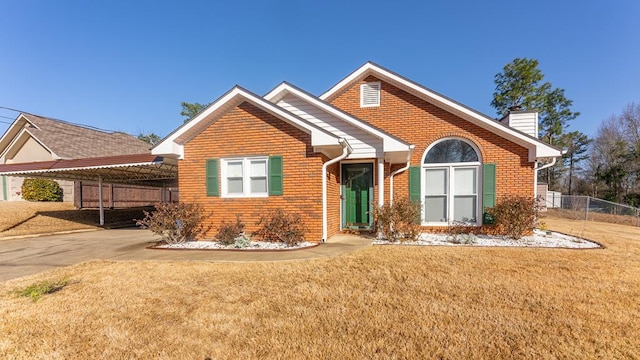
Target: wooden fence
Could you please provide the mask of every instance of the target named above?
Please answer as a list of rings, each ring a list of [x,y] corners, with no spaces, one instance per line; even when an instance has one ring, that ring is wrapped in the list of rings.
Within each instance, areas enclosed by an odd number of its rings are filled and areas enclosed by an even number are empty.
[[[103,206],[107,208],[124,208],[148,206],[162,202],[162,188],[133,185],[111,184],[103,184],[102,192],[103,202]],[[95,208],[99,207],[98,184],[94,182],[76,181],[74,187],[74,204],[76,208]],[[165,198],[166,202],[178,202],[178,191],[177,187],[167,187],[165,190]]]

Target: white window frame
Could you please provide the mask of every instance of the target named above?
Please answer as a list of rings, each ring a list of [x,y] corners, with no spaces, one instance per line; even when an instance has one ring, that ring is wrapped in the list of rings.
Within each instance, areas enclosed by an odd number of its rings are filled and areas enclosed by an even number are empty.
[[[468,225],[477,226],[481,224],[482,211],[482,166],[481,153],[475,144],[463,138],[451,137],[447,137],[435,142],[428,147],[423,154],[421,170],[421,203],[423,207],[421,217],[423,226],[448,226],[454,223],[455,205],[455,169],[462,168],[474,168],[476,171],[475,197],[476,197],[476,222],[467,223]],[[447,199],[447,222],[427,222],[425,217],[426,211],[424,201],[427,193],[426,172],[429,169],[447,169],[446,187],[447,191],[446,197]],[[461,140],[467,143],[476,151],[479,161],[475,162],[443,163],[435,163],[425,164],[424,162],[430,150],[439,143],[446,140]]]
[[[378,82],[367,82],[365,83],[360,85],[360,106],[364,108],[367,107],[376,107],[380,106],[381,100],[381,82],[377,81]],[[375,86],[377,89],[377,102],[375,103],[365,103],[365,92],[367,87],[372,87],[370,86]]]
[[[267,156],[260,156],[258,157],[243,157],[227,158],[221,159],[221,197],[228,198],[250,198],[269,197],[269,162]],[[242,162],[243,174],[242,172],[243,192],[241,193],[229,193],[228,184],[228,164],[234,162]],[[251,164],[256,161],[265,161],[265,174],[266,192],[256,192],[258,193],[251,192],[251,179],[256,177],[251,175]]]

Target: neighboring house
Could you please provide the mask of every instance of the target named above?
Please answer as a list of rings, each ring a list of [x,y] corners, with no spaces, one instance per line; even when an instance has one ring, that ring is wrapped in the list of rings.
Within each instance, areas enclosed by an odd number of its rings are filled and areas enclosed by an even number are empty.
[[[497,198],[508,195],[536,196],[536,168],[561,155],[561,151],[537,140],[537,113],[516,112],[499,122],[373,63],[368,62],[320,96],[315,96],[285,82],[262,97],[236,86],[214,102],[194,118],[174,131],[152,150],[153,154],[178,159],[180,198],[182,202],[198,202],[213,213],[212,224],[216,227],[222,220],[233,221],[237,214],[246,223],[248,232],[253,230],[260,215],[277,208],[299,213],[308,227],[308,241],[322,241],[344,229],[373,229],[372,208],[401,197],[407,197],[422,204],[421,224],[426,227],[443,227],[456,221],[482,226],[484,209],[495,205]]]
[[[134,154],[142,154],[150,152],[148,144],[130,135],[119,132],[107,132],[61,121],[24,113],[19,115],[0,139],[0,164],[29,163],[56,160],[63,160]],[[20,177],[0,176],[0,200],[18,201],[22,200],[21,189],[24,178]],[[74,202],[74,181],[57,180],[63,190],[63,201]]]

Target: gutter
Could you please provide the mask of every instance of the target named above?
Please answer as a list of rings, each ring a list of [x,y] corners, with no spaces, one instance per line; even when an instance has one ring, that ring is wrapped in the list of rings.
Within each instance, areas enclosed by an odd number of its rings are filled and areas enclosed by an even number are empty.
[[[410,145],[410,151],[406,164],[406,166],[399,169],[390,174],[389,179],[390,177],[390,190],[389,201],[390,205],[393,204],[394,191],[393,190],[393,184],[394,176],[409,169],[410,165],[410,161],[415,145]]]
[[[324,163],[322,166],[322,202],[323,210],[322,227],[322,237],[321,241],[322,243],[326,242],[328,231],[328,223],[327,200],[327,170],[328,166],[333,164],[346,158],[353,150],[346,140],[343,138],[339,138],[338,140],[343,150],[341,155]]]
[[[535,169],[537,173],[537,171],[545,169],[552,166],[556,164],[557,160],[557,157],[553,157],[551,162],[539,167]],[[566,154],[568,151],[566,148],[561,150],[561,156]]]
[[[558,158],[554,157],[551,162],[544,165],[536,168],[536,172],[540,170],[542,170],[552,166],[556,164],[557,159]]]

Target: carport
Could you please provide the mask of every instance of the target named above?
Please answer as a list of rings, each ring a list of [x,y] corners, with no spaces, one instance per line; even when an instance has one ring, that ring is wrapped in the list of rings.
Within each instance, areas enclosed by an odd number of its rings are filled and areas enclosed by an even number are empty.
[[[147,154],[139,154],[65,160],[65,159],[41,162],[6,164],[0,165],[0,175],[63,180],[84,181],[96,181],[98,185],[98,190],[100,221],[100,225],[104,225],[104,208],[102,190],[102,183],[121,184],[133,184],[166,188],[167,184],[177,179],[177,161],[146,153]],[[163,190],[163,203],[165,194]]]

